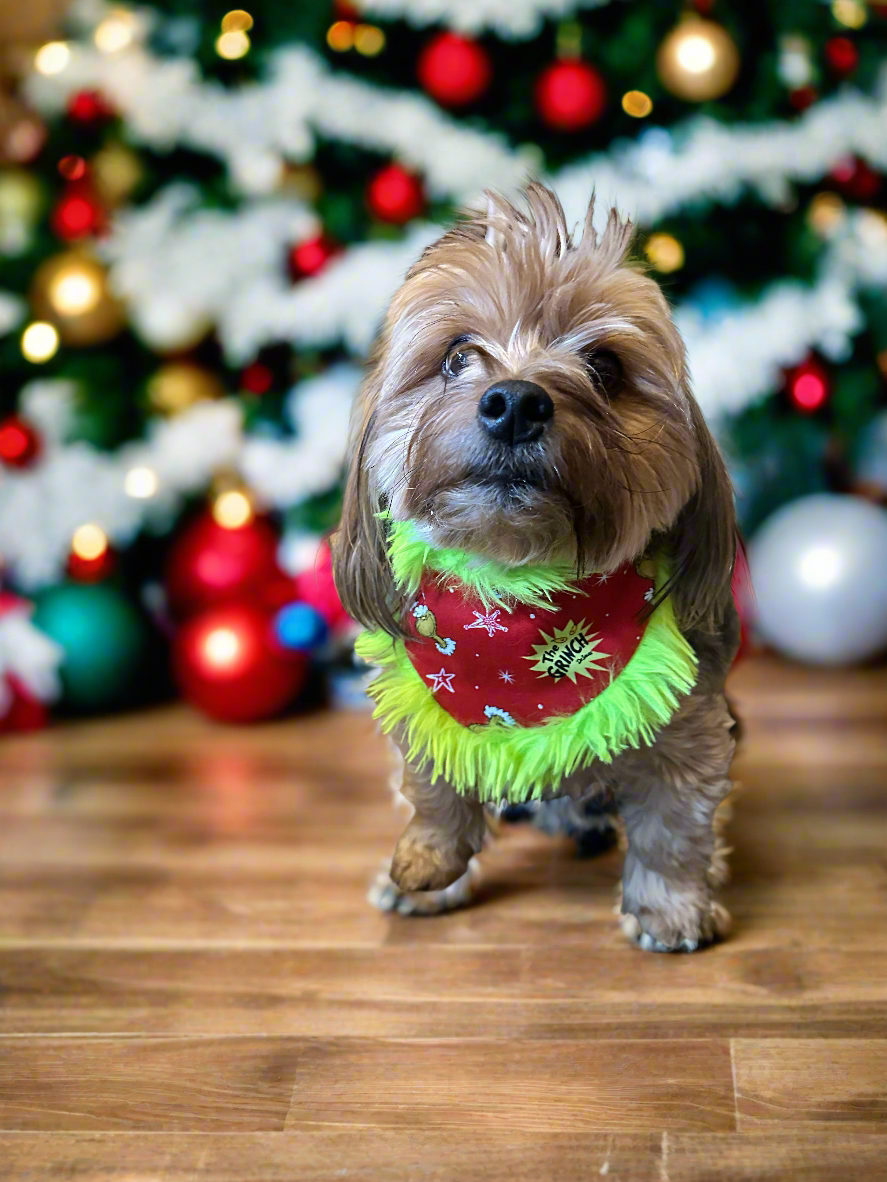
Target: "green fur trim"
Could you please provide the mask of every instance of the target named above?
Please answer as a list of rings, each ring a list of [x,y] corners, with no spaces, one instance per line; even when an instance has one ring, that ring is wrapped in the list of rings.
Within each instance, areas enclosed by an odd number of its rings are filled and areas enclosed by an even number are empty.
[[[457,549],[434,549],[423,541],[413,522],[391,522],[388,544],[389,559],[397,586],[407,595],[415,594],[425,570],[436,571],[443,579],[454,577],[477,594],[488,611],[493,603],[510,611],[510,605],[517,602],[547,610],[553,610],[550,599],[554,593],[575,589],[575,569],[568,564],[554,565],[528,565],[508,567],[491,560],[479,559]]]
[[[487,801],[515,803],[540,798],[545,789],[556,789],[563,778],[596,759],[609,764],[623,750],[652,743],[658,730],[673,716],[681,697],[691,692],[697,677],[697,657],[676,624],[670,599],[663,601],[650,617],[641,641],[626,666],[601,693],[572,715],[550,719],[538,727],[463,726],[440,706],[409,660],[404,644],[382,632],[364,633],[357,641],[356,650],[365,661],[382,669],[368,689],[377,704],[374,713],[386,733],[398,729],[406,738],[405,758],[421,766],[431,764],[433,780],[442,775],[460,792]]]

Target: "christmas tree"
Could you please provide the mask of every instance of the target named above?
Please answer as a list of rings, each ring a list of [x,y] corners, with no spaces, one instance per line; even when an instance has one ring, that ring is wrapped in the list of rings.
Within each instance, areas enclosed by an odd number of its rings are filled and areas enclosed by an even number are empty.
[[[788,500],[825,488],[887,493],[887,186],[887,5],[854,0],[696,0],[695,4],[582,0],[360,0],[295,4],[256,0],[246,12],[204,0],[161,0],[149,9],[80,0],[70,9],[65,37],[39,47],[22,91],[32,110],[5,128],[0,186],[0,398],[0,545],[7,583],[22,595],[56,596],[71,585],[105,587],[162,622],[208,606],[199,557],[248,538],[230,587],[271,611],[309,601],[322,620],[296,612],[276,628],[300,652],[340,621],[326,585],[304,579],[322,533],[335,523],[350,401],[387,300],[416,255],[485,187],[512,190],[533,174],[555,187],[571,220],[579,223],[592,189],[634,217],[640,256],[663,282],[686,340],[697,397],[727,451],[747,532]]]

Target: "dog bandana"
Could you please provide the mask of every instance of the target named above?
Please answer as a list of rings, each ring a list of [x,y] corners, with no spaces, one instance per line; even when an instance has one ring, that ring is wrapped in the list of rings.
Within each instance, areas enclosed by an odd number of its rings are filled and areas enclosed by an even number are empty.
[[[384,633],[366,633],[358,639],[358,654],[382,671],[369,688],[384,730],[397,729],[408,738],[407,759],[431,766],[432,777],[443,775],[461,792],[514,803],[555,789],[564,776],[596,759],[609,762],[622,750],[650,742],[696,682],[696,656],[675,624],[669,599],[649,608],[665,573],[647,562],[573,580],[567,568],[506,568],[454,551],[431,551],[407,522],[393,524],[389,551],[394,578],[410,602],[404,622],[405,640],[393,640]]]

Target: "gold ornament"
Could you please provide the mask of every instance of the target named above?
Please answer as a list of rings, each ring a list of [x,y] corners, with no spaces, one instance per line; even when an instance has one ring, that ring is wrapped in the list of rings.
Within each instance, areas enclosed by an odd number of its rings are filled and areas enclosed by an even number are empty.
[[[129,148],[118,142],[112,142],[98,152],[91,160],[91,173],[98,197],[105,207],[114,208],[126,201],[143,178],[143,168],[140,158]]]
[[[68,251],[46,260],[38,269],[33,279],[30,294],[31,304],[37,315],[56,325],[65,344],[90,345],[105,342],[117,334],[125,323],[124,311],[120,303],[109,291],[105,267],[91,255],[78,251]]]
[[[684,249],[681,243],[671,235],[666,233],[654,233],[647,239],[644,248],[648,260],[656,271],[666,274],[678,270],[683,266],[685,259]]]
[[[724,28],[715,22],[689,16],[672,30],[661,43],[657,56],[657,69],[661,82],[672,94],[687,101],[700,102],[721,97],[731,89],[739,73],[740,59],[736,45]]]
[[[18,224],[28,227],[34,224],[39,217],[44,200],[44,190],[35,176],[25,170],[14,168],[0,171],[0,227]]]
[[[847,215],[844,201],[836,194],[826,191],[816,194],[813,198],[808,209],[807,216],[808,224],[819,237],[828,238],[845,220]]]
[[[214,400],[224,396],[225,390],[217,377],[207,370],[191,362],[171,362],[160,367],[149,380],[147,388],[149,401],[153,408],[163,414],[174,415],[202,401]]]

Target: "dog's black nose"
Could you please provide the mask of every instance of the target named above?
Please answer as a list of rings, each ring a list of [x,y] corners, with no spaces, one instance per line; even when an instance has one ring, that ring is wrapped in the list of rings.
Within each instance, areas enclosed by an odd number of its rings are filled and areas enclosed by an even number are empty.
[[[496,439],[510,445],[533,441],[539,438],[554,414],[554,405],[548,394],[538,384],[520,380],[506,380],[495,383],[482,395],[478,407],[478,419],[483,428]]]

